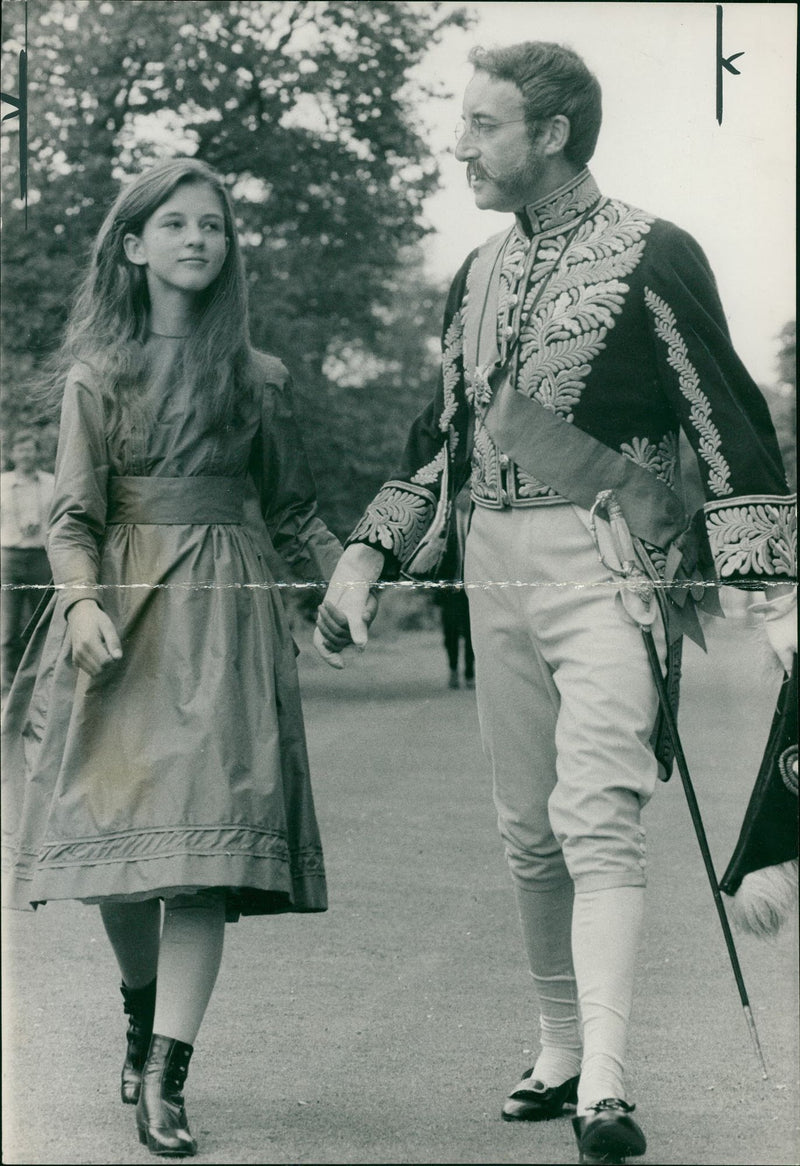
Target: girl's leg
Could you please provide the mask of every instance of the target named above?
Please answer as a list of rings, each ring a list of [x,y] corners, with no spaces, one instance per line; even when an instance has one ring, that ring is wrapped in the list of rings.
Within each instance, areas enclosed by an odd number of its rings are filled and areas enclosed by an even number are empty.
[[[222,956],[225,921],[224,895],[216,892],[203,892],[174,898],[166,902],[158,962],[158,985],[154,1026],[154,1032],[189,1045],[194,1043],[216,980]]]
[[[121,991],[123,996],[125,1012],[129,1019],[126,1054],[121,1073],[121,1097],[124,1104],[136,1104],[140,1094],[141,1076],[152,1036],[156,991],[156,978],[161,920],[160,900],[153,899],[145,901],[128,903],[107,903],[100,906],[101,917],[122,973]]]
[[[191,1156],[196,1152],[196,1142],[191,1133],[184,1105],[183,1089],[193,1048],[219,969],[223,946],[225,919],[224,895],[214,890],[174,898],[166,902],[158,965],[158,984],[152,1041],[142,1075],[141,1093],[137,1109],[137,1125],[140,1139],[153,1153],[176,1157]]]
[[[102,921],[120,968],[123,982],[127,988],[135,990],[150,984],[156,977],[158,960],[161,923],[160,901],[156,898],[139,902],[121,903],[105,903],[100,906]]]

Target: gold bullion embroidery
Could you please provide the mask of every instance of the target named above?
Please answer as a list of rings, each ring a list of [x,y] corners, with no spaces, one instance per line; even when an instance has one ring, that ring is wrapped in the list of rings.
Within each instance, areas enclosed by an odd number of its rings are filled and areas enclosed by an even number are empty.
[[[434,459],[425,466],[420,469],[412,476],[411,481],[413,484],[424,485],[435,483],[444,468],[445,462],[447,458],[447,445],[444,445]]]
[[[477,425],[474,437],[472,455],[472,479],[471,486],[474,497],[482,499],[499,499],[500,485],[496,449],[483,425]]]
[[[571,422],[591,369],[592,360],[605,348],[605,341],[623,307],[630,285],[623,281],[639,264],[653,217],[621,202],[610,201],[585,223],[563,251],[563,261],[549,278],[544,294],[522,328],[516,388]],[[533,270],[527,296],[529,303],[536,297],[538,283],[564,248],[564,236],[557,236],[543,245]]]
[[[733,575],[794,576],[796,572],[797,544],[796,514],[792,499],[775,496],[761,496],[737,500],[736,504],[707,504],[705,508],[706,525],[716,568],[721,579]]]
[[[733,488],[730,484],[730,467],[721,452],[721,438],[718,430],[711,419],[711,404],[701,389],[698,373],[689,359],[686,343],[678,330],[675,315],[665,300],[646,286],[644,293],[646,302],[654,316],[656,333],[664,342],[668,348],[667,362],[677,373],[680,390],[691,406],[690,420],[699,435],[698,448],[700,456],[709,467],[708,480],[708,491],[717,497],[733,494]]]
[[[671,487],[674,483],[678,461],[678,434],[668,433],[656,444],[646,437],[633,437],[630,442],[623,442],[620,447],[620,452],[638,465],[652,473]]]
[[[458,404],[455,392],[459,381],[458,363],[463,357],[463,323],[460,309],[453,317],[444,337],[442,371],[444,404],[438,423],[440,430],[445,433],[457,410]]]
[[[405,483],[387,483],[378,493],[350,537],[350,541],[376,542],[389,551],[401,562],[405,561],[419,541],[429,525],[436,506],[435,498],[426,490],[416,490]]]
[[[531,205],[526,208],[534,232],[542,232],[576,217],[592,206],[599,199],[599,190],[593,177],[588,171],[583,170],[563,193],[554,192],[549,201]]]

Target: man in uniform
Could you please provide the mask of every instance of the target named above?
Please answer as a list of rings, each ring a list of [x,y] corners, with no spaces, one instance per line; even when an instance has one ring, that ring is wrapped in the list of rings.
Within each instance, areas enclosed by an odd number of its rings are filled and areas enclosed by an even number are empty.
[[[767,405],[733,350],[711,270],[697,242],[671,223],[601,193],[587,167],[601,127],[600,85],[575,53],[558,45],[534,42],[470,54],[475,73],[466,89],[457,149],[478,207],[513,213],[511,226],[469,256],[452,284],[445,311],[442,374],[434,399],[412,426],[400,469],[371,502],[350,538],[318,617],[317,647],[338,666],[340,648],[351,640],[363,646],[375,604],[368,590],[378,579],[423,575],[436,567],[453,498],[470,477],[473,510],[466,548],[465,580],[469,591],[482,741],[493,770],[494,796],[539,1005],[541,1052],[503,1105],[503,1119],[538,1121],[577,1105],[574,1127],[582,1160],[616,1161],[645,1152],[645,1137],[632,1116],[624,1079],[625,1044],[645,885],[645,840],[639,817],[669,756],[656,745],[658,698],[640,630],[641,603],[623,583],[619,540],[595,503],[611,488],[636,548],[639,569],[655,580],[661,614],[653,627],[662,667],[674,666],[682,634],[702,640],[694,600],[715,597],[703,579],[766,590],[766,625],[773,647],[788,666],[794,632],[795,518]],[[679,491],[678,431],[686,433],[698,460],[707,502],[690,523]]]

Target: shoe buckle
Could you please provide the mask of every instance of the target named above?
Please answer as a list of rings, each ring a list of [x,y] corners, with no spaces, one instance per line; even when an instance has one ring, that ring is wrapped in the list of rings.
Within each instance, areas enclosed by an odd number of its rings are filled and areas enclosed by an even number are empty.
[[[620,1111],[627,1114],[633,1112],[636,1108],[635,1104],[629,1104],[623,1100],[618,1098],[606,1098],[586,1108],[594,1112],[609,1111]]]

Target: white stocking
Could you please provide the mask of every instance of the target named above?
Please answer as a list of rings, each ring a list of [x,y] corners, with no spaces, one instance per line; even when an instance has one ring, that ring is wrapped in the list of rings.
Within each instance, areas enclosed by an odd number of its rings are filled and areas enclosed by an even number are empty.
[[[202,893],[166,900],[158,964],[158,981],[153,1032],[194,1045],[219,969],[223,947],[225,920],[224,898],[221,894]]]
[[[631,1008],[635,963],[643,915],[644,887],[629,886],[577,893],[574,900],[572,949],[582,1019],[584,1051],[578,1099],[578,1114],[604,1098],[614,1097],[625,1100],[624,1069],[627,1028]]]
[[[532,1077],[547,1086],[557,1086],[580,1073],[582,1043],[571,949],[571,936],[573,901],[573,884],[570,880],[553,890],[533,891],[516,884],[517,898],[524,939],[539,1006],[541,1051],[535,1063]]]

